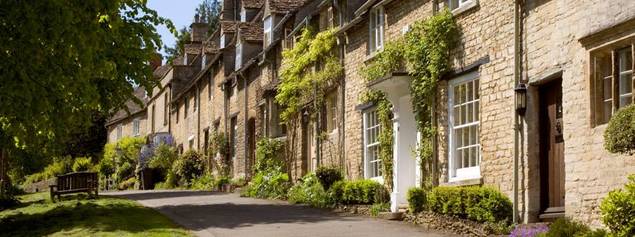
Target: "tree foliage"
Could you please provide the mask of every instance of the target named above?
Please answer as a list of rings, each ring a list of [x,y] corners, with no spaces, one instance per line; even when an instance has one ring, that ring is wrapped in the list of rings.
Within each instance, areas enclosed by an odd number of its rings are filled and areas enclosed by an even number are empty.
[[[0,2],[0,50],[0,101],[0,146],[11,149],[41,149],[45,146],[56,146],[73,128],[89,126],[94,112],[107,113],[123,107],[126,100],[133,99],[133,84],[152,88],[157,82],[152,79],[152,67],[147,63],[160,47],[161,41],[155,27],[163,23],[173,30],[172,23],[147,7],[145,0],[80,0],[23,1],[9,0]]]
[[[166,55],[167,53],[166,59],[168,64],[172,64],[175,58],[176,59],[179,55],[183,55],[184,53],[185,48],[184,48],[186,43],[190,41],[191,37],[190,28],[188,27],[184,27],[180,29],[176,35],[176,39],[175,44],[171,47],[167,46],[165,49]]]
[[[217,0],[203,0],[196,9],[196,14],[200,17],[200,21],[208,24],[209,28],[208,34],[209,32],[210,36],[217,28],[220,19],[221,3]]]

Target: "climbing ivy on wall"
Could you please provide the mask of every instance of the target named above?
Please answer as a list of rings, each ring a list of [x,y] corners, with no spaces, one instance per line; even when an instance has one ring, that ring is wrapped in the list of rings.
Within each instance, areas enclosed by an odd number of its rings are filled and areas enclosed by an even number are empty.
[[[459,29],[450,11],[447,9],[425,20],[414,23],[411,27],[410,31],[401,38],[386,44],[384,50],[377,54],[369,65],[362,68],[361,73],[367,80],[375,80],[401,68],[405,68],[413,79],[410,85],[411,98],[418,128],[422,135],[418,152],[423,168],[424,178],[423,182],[424,188],[431,188],[432,184],[431,169],[434,136],[436,132],[432,119],[433,105],[437,89],[437,83],[443,74],[450,70],[450,53],[457,43],[459,35]]]
[[[375,104],[380,127],[380,131],[378,136],[379,148],[379,158],[381,161],[382,174],[386,188],[392,189],[393,167],[393,133],[391,104],[388,100],[383,92],[375,90],[368,90],[360,97],[361,103],[371,103]]]
[[[293,48],[282,51],[282,64],[280,72],[281,79],[276,96],[276,101],[280,104],[285,106],[281,113],[281,120],[287,122],[298,115],[304,104],[313,100],[321,100],[324,96],[325,91],[342,75],[344,70],[337,56],[334,51],[336,43],[335,29],[326,30],[315,34],[310,28],[305,28],[303,31],[299,40]]]
[[[300,125],[303,111],[308,112],[311,116],[315,115],[323,104],[325,95],[328,89],[334,87],[343,74],[344,70],[338,58],[336,49],[337,39],[335,34],[336,30],[335,28],[323,31],[316,34],[312,29],[307,27],[302,32],[300,38],[293,48],[282,51],[282,63],[280,71],[280,84],[278,85],[277,94],[275,98],[277,103],[283,106],[280,113],[280,118],[282,122],[286,123],[289,136],[287,140],[286,160],[289,164],[293,162],[296,151],[297,130]],[[312,102],[313,106],[307,106]],[[290,173],[290,169],[286,170]]]

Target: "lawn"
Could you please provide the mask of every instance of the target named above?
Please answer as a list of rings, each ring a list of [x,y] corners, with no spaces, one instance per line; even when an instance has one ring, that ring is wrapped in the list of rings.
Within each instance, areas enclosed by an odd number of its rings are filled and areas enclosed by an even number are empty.
[[[87,199],[84,195],[66,197],[55,203],[51,202],[47,193],[37,193],[20,196],[21,205],[0,212],[0,236],[192,236],[189,232],[175,224],[171,220],[154,210],[142,206],[131,200],[102,196],[97,199]]]

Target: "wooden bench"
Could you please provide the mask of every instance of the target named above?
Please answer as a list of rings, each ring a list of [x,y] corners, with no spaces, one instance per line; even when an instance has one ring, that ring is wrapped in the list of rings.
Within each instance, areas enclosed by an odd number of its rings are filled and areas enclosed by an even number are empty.
[[[98,194],[98,176],[96,172],[75,172],[56,176],[56,185],[50,185],[50,192],[51,198],[53,201],[56,195],[59,201],[61,195],[66,194],[85,192],[90,196],[94,195],[96,198]]]

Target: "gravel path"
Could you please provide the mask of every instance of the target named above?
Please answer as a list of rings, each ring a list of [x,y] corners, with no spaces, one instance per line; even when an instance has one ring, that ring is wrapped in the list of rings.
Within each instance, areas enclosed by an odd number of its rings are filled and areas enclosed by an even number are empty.
[[[198,236],[206,236],[223,237],[227,236],[256,237],[297,237],[306,236],[316,237],[320,236],[329,237],[339,236],[382,237],[422,236],[439,237],[449,235],[426,231],[422,228],[402,222],[390,221],[366,217],[346,216],[339,215],[328,211],[296,205],[290,205],[285,202],[247,198],[242,198],[237,194],[172,190],[160,190],[158,191],[132,191],[107,193],[103,195],[119,196],[135,200],[145,206],[153,208],[169,217],[179,224],[191,230]]]

